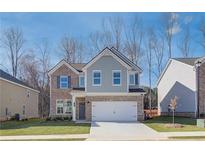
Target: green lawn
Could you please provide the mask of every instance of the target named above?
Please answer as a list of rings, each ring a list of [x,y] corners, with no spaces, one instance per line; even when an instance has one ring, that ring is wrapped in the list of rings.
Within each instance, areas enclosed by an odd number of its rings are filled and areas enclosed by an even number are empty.
[[[155,130],[161,132],[175,132],[192,131],[205,131],[205,128],[198,128],[196,125],[196,119],[188,118],[179,117],[175,117],[175,122],[179,124],[181,124],[184,126],[181,128],[167,128],[165,125],[169,123],[172,123],[172,117],[164,116],[159,116],[161,117],[156,117],[152,119],[144,121],[144,125],[145,124]]]
[[[0,134],[1,136],[12,135],[40,135],[59,134],[85,134],[89,133],[90,129],[90,124],[77,124],[73,122],[63,121],[47,121],[40,119],[31,119],[27,121],[11,121],[1,122],[0,125]]]

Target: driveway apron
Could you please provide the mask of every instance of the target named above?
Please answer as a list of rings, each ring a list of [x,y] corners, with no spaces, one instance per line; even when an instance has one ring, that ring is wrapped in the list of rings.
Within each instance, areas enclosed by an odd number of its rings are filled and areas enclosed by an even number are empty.
[[[166,139],[166,136],[159,133],[143,124],[139,122],[92,122],[91,126],[90,135],[88,139],[89,140],[132,140],[161,140]]]

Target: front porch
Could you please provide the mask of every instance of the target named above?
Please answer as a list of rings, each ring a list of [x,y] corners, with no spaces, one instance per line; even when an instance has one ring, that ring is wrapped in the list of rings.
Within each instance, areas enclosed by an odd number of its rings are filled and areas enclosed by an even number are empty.
[[[73,90],[71,94],[72,96],[72,105],[73,109],[72,114],[72,120],[77,122],[81,122],[85,123],[86,122],[91,121],[91,120],[88,115],[89,115],[90,111],[91,113],[91,108],[90,104],[91,104],[90,102],[86,102],[85,96],[85,92],[83,91],[76,90],[76,91]]]

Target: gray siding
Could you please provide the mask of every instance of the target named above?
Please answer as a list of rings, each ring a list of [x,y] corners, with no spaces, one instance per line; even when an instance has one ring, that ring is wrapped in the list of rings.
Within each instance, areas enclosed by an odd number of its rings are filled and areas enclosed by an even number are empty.
[[[175,97],[176,96],[178,97],[177,101],[177,105],[176,112],[195,112],[196,107],[195,106],[195,100],[196,92],[192,90],[184,85],[178,82],[177,81],[167,94],[165,98],[162,100],[160,104],[161,112],[168,112],[168,106],[170,103],[171,99]]]
[[[127,68],[125,67],[121,64],[115,59],[111,56],[104,56],[99,59],[87,69],[87,92],[127,92]],[[92,71],[94,70],[101,70],[102,76],[101,86],[92,86]],[[112,83],[112,70],[121,70],[121,86],[113,86]]]

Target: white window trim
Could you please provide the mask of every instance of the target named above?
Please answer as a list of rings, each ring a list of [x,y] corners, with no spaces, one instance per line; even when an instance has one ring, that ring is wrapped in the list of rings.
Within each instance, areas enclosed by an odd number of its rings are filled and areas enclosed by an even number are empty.
[[[85,86],[85,76],[83,75],[79,75],[79,87],[84,88]],[[81,80],[80,80],[83,76],[84,80],[84,85],[81,84]]]
[[[63,115],[64,114],[64,110],[63,113],[58,113],[57,110],[57,102],[60,101],[65,101],[62,99],[56,99],[56,115]]]
[[[102,80],[102,71],[100,70],[93,70],[92,73],[92,86],[101,86]],[[100,73],[100,84],[94,84],[94,73],[97,73],[95,72]]]
[[[68,89],[68,80],[68,76],[62,75],[60,77],[60,89]],[[67,86],[67,87],[61,87],[61,78],[67,78],[67,84],[66,82]],[[65,83],[65,82],[64,81],[64,83]]]
[[[121,74],[122,74],[121,71],[122,70],[112,70],[112,86],[121,86],[122,75]],[[115,72],[120,73],[120,80],[120,84],[114,84],[114,73],[117,73]]]
[[[130,73],[129,76],[129,85],[135,85],[136,85],[135,80],[135,73],[133,72],[134,73]],[[130,75],[134,75],[134,83],[132,84],[130,82]]]
[[[65,114],[64,107],[64,106],[63,107],[63,113],[57,113],[57,102],[59,101],[63,101],[63,105],[64,105],[64,104],[65,102],[70,101],[71,101],[71,105],[72,104],[72,100],[70,99],[56,99],[56,115],[66,115],[68,114]],[[73,111],[72,110],[72,112],[73,112]]]

